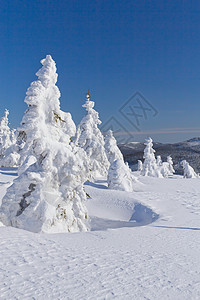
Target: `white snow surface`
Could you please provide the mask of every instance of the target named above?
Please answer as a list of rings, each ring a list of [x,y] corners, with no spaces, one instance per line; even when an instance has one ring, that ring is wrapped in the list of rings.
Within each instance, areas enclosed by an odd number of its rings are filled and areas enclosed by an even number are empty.
[[[105,180],[100,178],[93,183],[86,183],[85,188],[90,197],[87,202],[87,206],[91,219],[91,232],[48,234],[34,233],[11,227],[0,226],[0,299],[115,299],[170,299],[174,300],[193,299],[200,299],[200,183],[199,178],[189,179],[174,175],[169,178],[139,177],[139,181],[135,185],[135,192],[131,193],[107,189]],[[0,168],[0,200],[17,174],[17,169],[6,169]],[[139,172],[134,173],[139,176]]]

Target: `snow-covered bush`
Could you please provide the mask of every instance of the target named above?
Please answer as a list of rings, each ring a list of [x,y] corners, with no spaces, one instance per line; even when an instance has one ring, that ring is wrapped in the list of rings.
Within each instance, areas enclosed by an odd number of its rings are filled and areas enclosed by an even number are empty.
[[[75,139],[75,144],[84,149],[87,154],[88,158],[90,173],[88,175],[88,179],[92,179],[94,177],[99,176],[103,176],[107,175],[108,169],[110,165],[105,152],[105,146],[104,138],[101,132],[98,127],[99,124],[101,124],[98,113],[93,108],[95,103],[90,100],[90,96],[89,91],[86,97],[86,101],[83,107],[86,108],[87,113],[80,123],[78,127]]]
[[[186,160],[183,160],[181,163],[182,166],[184,171],[184,178],[197,178],[199,177],[195,172],[194,170],[189,164]]]
[[[133,184],[135,180],[129,167],[127,163],[126,165],[122,160],[118,159],[119,160],[116,160],[110,165],[108,173],[108,179],[107,177],[108,183],[108,188],[118,190],[130,192],[134,191],[133,190]]]
[[[8,226],[12,226],[35,232],[69,232],[84,231],[88,230],[88,217],[85,205],[86,195],[83,188],[83,184],[86,179],[87,170],[85,166],[86,155],[82,149],[74,148],[70,145],[70,136],[75,133],[75,126],[69,113],[65,113],[60,110],[60,92],[56,85],[57,80],[56,65],[49,54],[41,62],[43,66],[36,74],[39,80],[33,82],[27,91],[27,95],[25,101],[28,106],[28,110],[26,111],[21,124],[20,133],[24,138],[25,145],[23,151],[24,162],[21,174],[8,189],[6,194],[3,199],[0,211],[0,218],[3,223]]]
[[[109,162],[112,163],[116,160],[119,160],[117,159],[124,161],[123,158],[123,156],[119,148],[118,148],[116,140],[113,134],[112,130],[109,130],[106,135],[105,138],[105,151]]]
[[[142,171],[143,165],[142,161],[140,160],[138,160],[138,164],[137,171]]]
[[[161,177],[162,177],[162,175],[157,165],[155,155],[154,156],[155,150],[153,149],[153,145],[152,140],[150,137],[146,139],[144,145],[146,146],[144,150],[144,154],[143,159],[144,157],[143,167],[141,171],[141,175],[144,176]]]

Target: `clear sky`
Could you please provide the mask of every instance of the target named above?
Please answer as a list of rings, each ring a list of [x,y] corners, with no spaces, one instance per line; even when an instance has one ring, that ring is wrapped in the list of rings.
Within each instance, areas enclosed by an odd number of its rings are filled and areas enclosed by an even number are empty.
[[[51,54],[57,65],[59,77],[58,86],[61,92],[61,106],[63,110],[71,112],[74,121],[78,123],[84,114],[83,103],[87,89],[91,88],[91,94],[103,123],[123,132],[129,131],[135,141],[142,140],[147,136],[152,136],[155,140],[164,142],[179,141],[196,136],[200,136],[200,28],[200,1],[174,1],[158,0],[154,1],[132,0],[117,1],[113,0],[25,0],[1,1],[0,10],[0,112],[2,116],[6,107],[10,110],[10,120],[11,126],[18,127],[26,107],[24,100],[26,90],[32,81],[36,79],[35,73],[40,67],[40,61],[47,54]],[[137,91],[145,98],[136,98],[131,98]],[[120,110],[129,99],[133,99],[127,103],[126,111]],[[139,105],[146,106],[146,111],[139,109]],[[114,125],[118,122],[119,129]]]

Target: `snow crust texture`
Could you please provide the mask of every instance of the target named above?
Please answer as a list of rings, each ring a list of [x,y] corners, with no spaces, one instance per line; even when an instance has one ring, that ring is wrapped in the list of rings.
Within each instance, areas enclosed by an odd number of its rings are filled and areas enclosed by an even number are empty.
[[[11,227],[0,227],[1,258],[0,263],[0,291],[1,299],[70,299],[74,300],[91,299],[136,299],[164,300],[171,299],[185,300],[192,299],[198,300],[200,296],[200,258],[199,254],[200,248],[199,222],[200,210],[199,200],[200,196],[200,190],[199,179],[187,179],[180,176],[175,176],[171,179],[147,177],[140,176],[141,183],[136,183],[137,192],[129,193],[107,189],[104,181],[99,180],[85,186],[87,192],[91,195],[91,199],[88,203],[88,209],[95,222],[95,217],[102,218],[102,222],[113,221],[118,222],[118,227],[112,226],[106,230],[98,228],[98,231],[85,232],[74,234],[37,234]],[[160,215],[159,219],[145,226],[134,227],[135,222],[130,220],[137,202],[151,208]],[[5,189],[14,176],[11,170],[4,171],[0,169],[0,195],[3,196]],[[127,223],[132,224],[132,227],[125,227]],[[103,219],[107,211],[107,220]]]

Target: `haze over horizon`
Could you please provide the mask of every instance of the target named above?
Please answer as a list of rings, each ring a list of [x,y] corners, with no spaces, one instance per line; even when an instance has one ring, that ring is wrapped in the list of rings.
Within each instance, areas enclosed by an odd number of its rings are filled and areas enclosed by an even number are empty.
[[[2,2],[0,23],[1,35],[1,55],[0,66],[1,86],[0,117],[3,116],[5,107],[10,110],[9,119],[12,127],[18,127],[26,108],[24,101],[26,91],[32,81],[36,79],[35,73],[41,66],[40,62],[47,54],[51,54],[57,65],[58,79],[58,86],[61,92],[61,108],[71,113],[74,121],[77,125],[86,112],[81,106],[84,102],[88,88],[91,88],[91,96],[95,103],[95,108],[99,112],[103,130],[111,128],[122,133],[123,140],[143,141],[149,134],[155,141],[164,142],[177,142],[200,136],[200,122],[199,118],[200,104],[200,78],[199,74],[200,52],[200,43],[199,39],[200,31],[199,19],[200,15],[200,3],[185,1],[167,2],[163,0],[159,1],[130,1],[126,0],[121,3],[113,0],[107,1],[63,1],[15,0]]]

